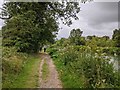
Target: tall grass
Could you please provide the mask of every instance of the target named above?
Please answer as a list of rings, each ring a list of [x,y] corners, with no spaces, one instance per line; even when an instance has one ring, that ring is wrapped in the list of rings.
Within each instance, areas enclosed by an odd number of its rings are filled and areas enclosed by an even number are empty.
[[[118,72],[114,70],[113,65],[112,63],[109,63],[110,58],[106,58],[106,54],[104,53],[102,53],[101,49],[98,49],[94,47],[93,49],[89,47],[83,46],[67,46],[69,47],[61,48],[60,47],[54,50],[54,48],[49,48],[48,51],[52,56],[54,60],[60,75],[62,81],[65,88],[111,88],[120,87],[119,77],[118,76]],[[52,55],[51,53],[52,51]]]
[[[3,47],[3,51],[2,64],[2,84],[3,82],[2,87],[5,88],[34,88],[38,87],[37,82],[39,73],[38,71],[39,67],[38,69],[40,62],[40,57],[37,55],[29,55],[25,53],[21,53],[17,52],[15,48],[13,48]]]

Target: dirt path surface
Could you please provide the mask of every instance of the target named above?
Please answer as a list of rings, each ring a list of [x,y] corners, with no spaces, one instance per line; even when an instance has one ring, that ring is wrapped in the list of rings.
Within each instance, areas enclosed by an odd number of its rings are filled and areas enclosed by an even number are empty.
[[[45,54],[41,53],[40,55],[42,59],[40,66],[40,72],[39,70],[40,76],[39,75],[40,79],[39,81],[41,82],[39,82],[40,84],[39,83],[41,89],[42,88],[62,88],[62,85],[58,75],[58,71],[57,73],[56,68],[51,58],[48,54]],[[42,79],[42,67],[45,62],[46,62],[48,66],[49,72],[47,76],[46,80]]]

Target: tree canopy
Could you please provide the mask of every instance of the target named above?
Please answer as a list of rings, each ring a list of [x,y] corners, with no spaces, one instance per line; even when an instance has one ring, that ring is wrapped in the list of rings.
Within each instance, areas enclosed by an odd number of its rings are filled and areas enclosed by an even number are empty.
[[[112,38],[115,42],[115,46],[118,47],[120,47],[120,29],[116,29],[113,31],[113,35]]]
[[[79,13],[80,9],[79,4],[76,2],[63,2],[61,3],[57,2],[51,3],[53,2],[8,2],[3,5],[2,18],[3,19],[5,19],[5,27],[4,25],[2,29],[3,33],[3,46],[10,46],[8,47],[14,46],[19,50],[17,51],[28,52],[38,52],[41,47],[48,42],[49,42],[53,43],[57,33],[59,29],[58,26],[58,19],[60,18],[63,22],[64,24],[68,25],[72,24],[72,18],[76,19],[74,20],[78,19],[77,15],[75,14]]]
[[[53,43],[59,29],[59,19],[61,19],[63,23],[63,24],[68,25],[68,26],[72,24],[72,21],[73,17],[76,21],[78,19],[77,14],[78,13],[80,12],[80,7],[78,2],[68,2],[65,0],[61,1],[63,2],[8,2],[4,3],[2,10],[2,14],[1,12],[0,17],[1,18],[5,20],[5,24],[2,28],[3,35],[3,46],[7,46],[10,47],[15,46],[18,51],[25,52],[38,52],[44,44],[49,43],[47,42]],[[82,0],[82,2],[86,2],[88,0]]]
[[[69,39],[70,37],[70,42],[76,45],[85,45],[85,38],[83,37],[81,37],[83,32],[84,31],[82,31],[79,29],[72,29],[70,33]]]

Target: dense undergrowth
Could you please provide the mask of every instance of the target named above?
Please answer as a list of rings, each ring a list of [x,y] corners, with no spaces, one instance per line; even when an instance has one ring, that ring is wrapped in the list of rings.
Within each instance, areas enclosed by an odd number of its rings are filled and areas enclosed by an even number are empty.
[[[59,46],[55,44],[54,44],[47,50],[53,59],[55,63],[61,78],[63,85],[64,88],[113,88],[117,87],[116,88],[120,87],[120,75],[118,71],[114,69],[113,64],[114,63],[110,63],[110,57],[106,57],[109,55],[107,51],[108,51],[107,49],[111,50],[110,54],[114,54],[113,52],[118,49],[115,48],[112,52],[112,49],[114,48],[105,48],[95,47],[93,48],[88,46],[84,46],[70,45],[65,47],[63,46]]]
[[[37,87],[38,83],[37,81],[38,79],[38,67],[40,62],[40,58],[39,55],[31,54],[31,55],[29,54],[17,52],[15,48],[13,48],[3,47],[3,51],[2,64],[2,84],[3,82],[2,87],[5,88],[26,88],[35,87],[33,88]],[[30,80],[32,81],[29,81]]]

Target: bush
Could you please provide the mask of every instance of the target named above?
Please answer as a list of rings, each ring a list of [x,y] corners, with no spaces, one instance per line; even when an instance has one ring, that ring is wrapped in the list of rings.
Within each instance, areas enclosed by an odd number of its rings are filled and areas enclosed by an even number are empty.
[[[14,76],[19,74],[22,69],[27,61],[27,59],[28,55],[24,53],[18,53],[14,47],[9,48],[7,47],[3,47],[2,63],[2,77],[3,85],[7,83],[5,82],[10,83],[12,83],[12,80],[16,78]]]
[[[54,53],[58,51],[58,49],[53,47],[54,46],[49,47],[47,50],[48,54],[52,56]]]
[[[102,52],[105,53],[107,53],[109,55],[116,55],[114,54],[119,55],[120,55],[120,48],[114,47],[104,47],[103,49],[102,47]]]
[[[116,76],[119,74],[117,73],[119,72],[115,71],[112,63],[108,63],[110,62],[110,58],[106,58],[106,54],[104,53],[102,53],[102,49],[100,48],[94,48],[94,51],[92,48],[84,46],[69,46],[65,48],[60,50],[61,51],[56,51],[59,49],[51,48],[52,53],[53,51],[52,56],[59,54],[55,57],[58,59],[53,58],[56,60],[60,60],[59,63],[63,63],[61,67],[65,73],[70,74],[71,74],[71,76],[71,77],[67,77],[65,75],[67,74],[61,74],[64,75],[60,77],[64,78],[65,77],[69,79],[67,80],[73,80],[73,78],[71,78],[73,76],[76,78],[74,78],[76,80],[72,81],[65,81],[63,82],[68,82],[75,83],[81,87],[88,88],[108,88],[119,87],[120,85],[120,83],[118,81],[120,78]],[[83,81],[79,82],[77,82],[81,79]],[[73,73],[75,75],[72,75]],[[69,76],[68,74],[67,76]],[[82,83],[84,84],[81,84]]]

